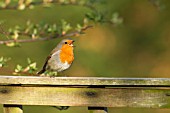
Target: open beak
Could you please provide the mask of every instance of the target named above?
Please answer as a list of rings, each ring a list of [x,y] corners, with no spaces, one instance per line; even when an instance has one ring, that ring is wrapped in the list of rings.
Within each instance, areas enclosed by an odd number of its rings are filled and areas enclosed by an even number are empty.
[[[70,46],[75,47],[73,44],[75,41],[73,39],[72,42],[71,41]]]

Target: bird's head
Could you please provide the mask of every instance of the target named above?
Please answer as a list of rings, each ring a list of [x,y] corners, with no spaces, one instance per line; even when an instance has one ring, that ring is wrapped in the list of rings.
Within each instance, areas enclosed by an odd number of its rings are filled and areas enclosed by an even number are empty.
[[[60,50],[63,49],[67,49],[65,50],[69,49],[67,50],[74,50],[72,49],[76,46],[73,45],[74,41],[75,40],[69,39],[64,39],[59,43],[57,48]]]
[[[60,42],[62,46],[69,46],[74,47],[73,42],[74,44],[74,40],[70,39],[64,39]]]

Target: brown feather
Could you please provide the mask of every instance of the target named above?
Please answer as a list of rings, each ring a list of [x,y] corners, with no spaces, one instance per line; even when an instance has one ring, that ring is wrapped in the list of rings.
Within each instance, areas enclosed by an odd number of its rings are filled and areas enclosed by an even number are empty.
[[[51,57],[51,54],[46,58],[45,63],[43,66],[42,70],[39,71],[38,74],[41,74],[45,72],[46,71],[46,67],[48,63],[48,61]]]

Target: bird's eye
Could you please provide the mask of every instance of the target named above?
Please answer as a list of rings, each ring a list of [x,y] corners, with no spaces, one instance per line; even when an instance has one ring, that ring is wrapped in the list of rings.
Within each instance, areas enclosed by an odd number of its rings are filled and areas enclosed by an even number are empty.
[[[67,44],[67,42],[64,43]]]

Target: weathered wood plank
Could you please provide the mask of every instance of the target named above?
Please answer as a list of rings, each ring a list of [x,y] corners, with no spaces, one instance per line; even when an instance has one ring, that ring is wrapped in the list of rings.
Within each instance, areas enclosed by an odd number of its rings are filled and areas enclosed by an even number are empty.
[[[55,106],[53,105],[60,106],[89,106],[94,107],[92,106],[99,107],[139,107],[144,108],[142,107],[151,108],[170,108],[170,88],[154,88],[150,89],[146,88],[97,88],[77,88],[55,87],[51,87],[45,86],[41,87],[37,87],[29,86],[31,87],[23,86],[0,86],[0,104],[7,104],[28,105],[50,105]]]
[[[4,105],[3,107],[4,113],[23,113],[23,110],[21,105]]]
[[[163,87],[170,87],[170,78],[113,78],[95,77],[55,77],[51,78],[49,77],[44,77],[26,76],[0,76],[0,85],[12,85],[10,84],[19,85],[67,85],[72,86],[70,85],[76,86],[74,85],[83,86],[91,86],[96,85],[111,86],[115,86],[113,87],[120,86],[124,86],[128,87],[133,86],[140,86]]]

